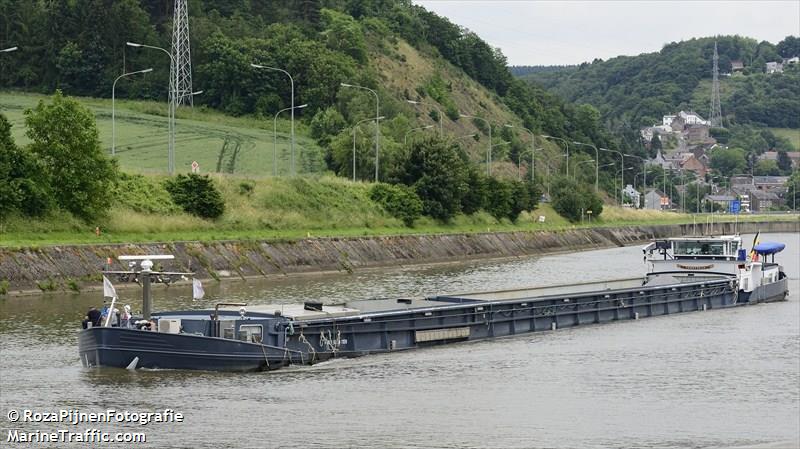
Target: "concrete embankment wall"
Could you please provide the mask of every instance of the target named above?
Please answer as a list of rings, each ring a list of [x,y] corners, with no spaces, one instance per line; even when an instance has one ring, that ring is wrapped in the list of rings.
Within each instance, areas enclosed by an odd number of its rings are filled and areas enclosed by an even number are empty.
[[[0,248],[0,282],[6,281],[10,294],[42,290],[66,290],[97,286],[108,257],[113,259],[111,270],[127,269],[115,258],[120,255],[155,254],[174,254],[176,260],[166,261],[155,267],[167,271],[192,271],[201,279],[245,278],[249,277],[333,271],[347,272],[374,267],[465,261],[470,259],[516,257],[566,251],[629,245],[657,238],[691,235],[705,231],[705,226],[684,225],[638,226],[546,231],[433,235],[416,235],[354,238],[316,238],[291,241],[228,241],[56,246],[32,248]],[[800,221],[738,223],[739,233],[768,232],[800,232]],[[716,223],[713,230],[715,234],[729,234],[734,232],[733,223]]]

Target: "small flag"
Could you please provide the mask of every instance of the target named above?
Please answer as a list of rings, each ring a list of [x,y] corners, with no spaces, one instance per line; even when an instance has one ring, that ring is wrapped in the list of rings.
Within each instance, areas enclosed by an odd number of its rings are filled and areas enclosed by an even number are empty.
[[[194,278],[193,281],[193,300],[203,299],[205,293],[203,287],[199,279]]]
[[[755,245],[756,247],[759,243],[759,239],[760,231],[757,231],[756,235],[754,237],[751,250],[750,257],[752,261],[756,261],[758,260],[758,256],[755,250]]]
[[[111,283],[107,277],[103,276],[103,287],[104,297],[106,297],[117,298],[117,294],[114,287]]]

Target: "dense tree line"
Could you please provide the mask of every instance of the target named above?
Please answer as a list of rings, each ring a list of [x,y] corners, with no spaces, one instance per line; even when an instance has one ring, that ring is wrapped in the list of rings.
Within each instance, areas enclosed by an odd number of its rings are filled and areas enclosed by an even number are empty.
[[[280,72],[252,69],[251,63],[283,68],[295,76],[295,104],[310,104],[298,116],[309,123],[313,137],[329,149],[326,160],[330,169],[343,176],[352,177],[352,124],[374,113],[370,93],[340,87],[343,81],[376,89],[381,97],[381,111],[387,118],[381,125],[381,179],[413,186],[416,191],[434,192],[437,188],[424,178],[412,180],[408,161],[414,150],[402,144],[404,134],[417,120],[412,109],[403,101],[410,93],[386,91],[370,61],[370,54],[389,51],[399,37],[406,40],[428,57],[444,59],[497,95],[520,119],[523,125],[540,133],[641,154],[642,148],[634,132],[604,124],[599,110],[587,104],[573,105],[540,87],[512,77],[503,54],[474,33],[406,0],[189,0],[194,86],[206,92],[194,101],[234,115],[253,114],[268,117],[291,103],[287,77]],[[26,0],[0,0],[0,42],[20,46],[20,51],[7,55],[0,73],[0,86],[49,93],[58,88],[72,95],[109,97],[114,79],[124,72],[153,67],[152,73],[127,79],[117,85],[117,96],[165,100],[170,60],[161,52],[126,46],[128,41],[170,48],[172,3],[159,0],[75,0],[68,2],[33,2]],[[355,177],[362,180],[372,177],[369,123],[355,137],[358,149]],[[447,80],[431,79],[421,92],[439,103],[448,119],[457,121],[459,112],[446,93]],[[517,162],[523,148],[519,135],[497,123],[493,134],[513,143],[496,155]],[[430,201],[423,203],[426,213],[446,219],[453,211],[441,210]],[[515,217],[520,205],[498,208],[495,216]],[[473,207],[456,201],[455,212]],[[614,155],[602,152],[601,160],[611,162]],[[576,147],[572,152],[595,152],[587,147]],[[497,189],[505,196],[505,183]]]
[[[715,41],[718,47],[720,72],[723,85],[722,111],[732,123],[751,123],[779,127],[800,127],[800,73],[797,66],[785,68],[784,74],[765,74],[765,62],[780,61],[784,58],[800,55],[796,37],[789,36],[776,45],[766,42],[738,36],[719,36],[671,43],[664,46],[661,51],[633,56],[621,56],[604,61],[600,60],[556,71],[536,71],[526,75],[526,79],[533,80],[553,90],[570,101],[595,105],[606,120],[624,120],[636,127],[660,122],[660,116],[684,109],[693,109],[704,116],[708,114],[710,90],[708,83],[712,76],[712,59]],[[731,73],[733,60],[741,60],[745,66],[744,75],[724,76]]]

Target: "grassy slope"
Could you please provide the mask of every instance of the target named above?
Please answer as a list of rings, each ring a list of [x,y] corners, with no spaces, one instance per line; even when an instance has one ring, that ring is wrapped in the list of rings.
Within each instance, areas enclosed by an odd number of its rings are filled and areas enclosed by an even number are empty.
[[[226,140],[233,147],[237,141],[241,147],[234,164],[234,173],[255,176],[272,175],[273,157],[273,119],[235,118],[201,108],[193,110],[184,108],[179,110],[176,122],[176,170],[180,172],[189,171],[191,162],[195,159],[200,165],[201,172],[215,172],[220,152]],[[167,135],[166,104],[153,102],[116,100],[116,148],[121,167],[127,171],[146,173],[166,173],[167,159]],[[39,100],[48,98],[42,95],[11,92],[0,92],[0,109],[13,124],[12,133],[17,143],[21,145],[28,143],[24,127],[24,109],[35,107]],[[90,108],[95,114],[102,143],[110,152],[112,131],[111,100],[87,98],[76,98],[84,105]],[[302,129],[296,133],[297,169],[303,167],[299,154],[304,151],[314,155],[315,164],[304,165],[312,171],[321,171],[320,148],[312,139],[305,137],[306,132]],[[289,129],[289,120],[279,120],[278,144],[277,148],[279,173],[287,173],[289,168],[289,150],[290,134],[280,131]]]
[[[373,66],[377,69],[382,80],[382,85],[395,92],[402,93],[400,100],[404,101],[406,92],[414,98],[418,98],[416,88],[424,85],[437,74],[451,85],[449,94],[460,113],[483,117],[490,121],[497,129],[505,124],[521,125],[520,119],[493,94],[458,68],[446,61],[421,52],[402,39],[398,40],[392,51],[374,51],[371,55]],[[454,136],[464,136],[476,133],[480,136],[477,141],[471,138],[458,139],[459,144],[462,145],[475,163],[481,164],[485,160],[489,136],[481,134],[470,119],[461,118],[453,120],[446,116],[444,107],[431,98],[420,98],[423,102],[436,105],[442,111],[444,134]],[[560,167],[563,161],[560,155],[564,152],[555,143],[540,139],[536,144],[546,150],[536,155],[538,166],[543,169],[546,163],[555,168]],[[498,157],[508,150],[502,145],[494,148],[493,173],[516,177],[517,171],[516,165],[509,161],[500,161]],[[431,109],[430,105],[421,105],[416,107],[420,127],[430,124],[436,125],[430,132],[436,132],[439,126],[427,116]],[[527,142],[529,137],[524,131],[522,137]],[[500,140],[496,134],[494,138],[496,144]]]
[[[787,138],[791,143],[795,151],[800,151],[800,129],[782,128],[769,128],[775,135]]]
[[[15,218],[0,224],[0,246],[11,247],[62,244],[121,243],[136,242],[237,239],[296,239],[309,237],[393,235],[421,233],[448,233],[502,231],[556,230],[590,225],[586,224],[571,225],[545,204],[532,213],[523,213],[515,225],[507,221],[498,222],[483,212],[470,217],[459,216],[452,223],[444,225],[425,218],[418,220],[414,228],[407,228],[368,199],[369,184],[325,176],[313,179],[303,177],[251,179],[217,175],[216,180],[226,201],[226,213],[216,221],[201,220],[181,212],[150,214],[134,211],[129,206],[148,199],[125,200],[113,208],[108,218],[96,223],[83,223],[64,215],[35,220]],[[591,225],[613,226],[637,224],[693,223],[693,217],[686,215],[648,211],[638,211],[606,206],[602,220]],[[165,176],[146,176],[146,181],[157,187]],[[775,216],[770,219],[796,219],[796,216]],[[94,234],[95,225],[103,231],[99,237]],[[547,218],[540,224],[537,219],[541,214]],[[700,216],[696,222],[705,223],[707,218]],[[243,182],[253,188],[242,189]],[[716,221],[733,217],[714,217]]]

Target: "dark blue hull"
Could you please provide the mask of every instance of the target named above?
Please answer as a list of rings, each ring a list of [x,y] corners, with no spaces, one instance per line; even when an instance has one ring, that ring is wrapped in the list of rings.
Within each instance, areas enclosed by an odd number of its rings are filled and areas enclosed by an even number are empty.
[[[642,286],[631,288],[493,301],[475,301],[467,296],[437,296],[442,305],[423,309],[395,310],[359,316],[288,322],[254,317],[235,321],[236,326],[263,324],[265,344],[229,338],[212,337],[188,333],[169,333],[117,328],[92,328],[80,331],[79,352],[83,366],[127,367],[137,358],[136,368],[236,371],[270,370],[293,364],[309,364],[335,357],[350,357],[461,341],[476,340],[586,325],[729,307],[785,299],[787,284],[784,278],[776,283],[761,287],[751,294],[740,292],[733,281],[725,280],[658,286]]]
[[[86,367],[102,366],[123,368],[128,366],[137,358],[136,368],[163,369],[182,369],[224,371],[254,371],[275,369],[291,364],[299,364],[306,363],[304,356],[300,353],[258,344],[186,334],[172,334],[140,330],[109,327],[96,327],[80,331],[79,337],[79,351],[82,364]]]

